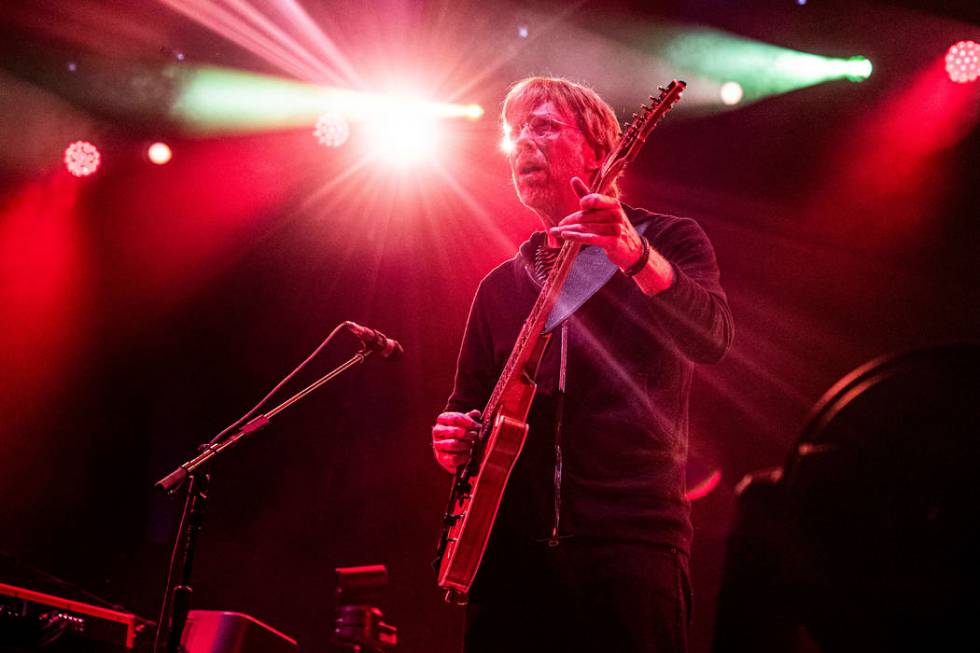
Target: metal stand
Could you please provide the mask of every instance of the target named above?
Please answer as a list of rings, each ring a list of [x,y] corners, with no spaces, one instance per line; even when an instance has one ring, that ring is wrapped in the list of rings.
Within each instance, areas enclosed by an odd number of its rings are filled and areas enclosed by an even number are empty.
[[[242,439],[270,423],[270,419],[348,369],[363,362],[375,352],[371,349],[363,348],[350,359],[266,413],[253,418],[232,434],[217,443],[206,443],[199,447],[200,453],[157,482],[155,486],[172,496],[186,484],[185,499],[171,560],[153,653],[159,653],[163,633],[167,633],[165,653],[180,653],[182,649],[180,644],[192,597],[191,574],[194,553],[203,522],[210,479],[207,466],[216,456]]]

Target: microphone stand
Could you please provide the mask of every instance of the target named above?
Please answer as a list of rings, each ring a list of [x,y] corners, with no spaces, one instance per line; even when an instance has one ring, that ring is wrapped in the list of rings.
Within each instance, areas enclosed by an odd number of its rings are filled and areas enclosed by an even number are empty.
[[[269,424],[273,417],[350,368],[362,363],[375,352],[371,348],[363,347],[354,356],[310,385],[290,397],[267,413],[256,416],[226,438],[216,443],[205,443],[198,448],[199,454],[181,465],[156,483],[156,487],[172,496],[186,484],[185,499],[173,550],[153,652],[158,653],[162,632],[167,631],[166,653],[181,653],[180,643],[189,610],[192,591],[190,580],[193,558],[205,511],[210,478],[207,468],[212,459],[244,438]]]

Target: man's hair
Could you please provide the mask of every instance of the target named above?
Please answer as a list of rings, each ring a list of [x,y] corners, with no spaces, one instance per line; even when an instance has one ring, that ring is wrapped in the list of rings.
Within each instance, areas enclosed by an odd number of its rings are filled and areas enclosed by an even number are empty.
[[[540,77],[530,77],[514,83],[504,100],[501,116],[506,133],[511,124],[507,117],[521,111],[529,111],[541,103],[551,101],[564,113],[575,118],[577,122],[577,126],[596,155],[597,159],[601,162],[617,143],[621,132],[620,126],[613,109],[590,88],[562,78]]]

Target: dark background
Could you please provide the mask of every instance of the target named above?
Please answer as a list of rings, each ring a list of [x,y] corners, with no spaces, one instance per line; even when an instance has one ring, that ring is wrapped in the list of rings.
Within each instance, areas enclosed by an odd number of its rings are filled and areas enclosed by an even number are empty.
[[[93,56],[118,62],[109,69],[124,77],[123,61],[155,62],[180,49],[192,60],[276,74],[275,69],[155,3],[82,3],[73,23],[54,3],[12,9],[5,19],[0,79],[0,264],[3,364],[0,374],[0,550],[152,619],[157,611],[179,505],[152,491],[152,484],[255,402],[344,319],[373,326],[402,341],[407,353],[399,363],[374,360],[313,395],[219,463],[195,570],[195,607],[245,611],[298,638],[307,650],[325,650],[333,614],[334,567],[384,563],[391,574],[384,609],[406,652],[457,650],[462,612],[442,603],[429,566],[449,481],[430,458],[429,426],[447,396],[469,299],[482,275],[507,256],[537,223],[513,198],[494,116],[509,82],[531,73],[562,74],[593,84],[625,117],[653,89],[629,87],[630,72],[608,60],[609,77],[587,77],[556,42],[571,30],[588,30],[612,42],[624,40],[620,26],[674,19],[825,56],[867,55],[876,70],[863,84],[836,81],[714,113],[678,112],[665,121],[627,175],[628,203],[698,218],[715,245],[736,323],[736,346],[724,362],[698,372],[692,397],[691,482],[721,470],[719,488],[695,504],[693,651],[707,650],[736,483],[748,472],[781,464],[820,394],[855,366],[887,353],[977,337],[980,318],[977,276],[978,88],[945,81],[941,61],[950,43],[980,35],[974,3],[945,3],[942,15],[917,2],[861,3],[811,1],[804,7],[790,1],[501,5],[492,11],[474,3],[303,3],[358,64],[380,77],[405,61],[460,60],[435,86],[450,90],[477,78],[458,100],[483,104],[488,114],[481,122],[454,126],[442,173],[346,172],[355,158],[344,150],[325,154],[305,129],[206,138],[185,133],[152,109],[122,112],[64,81],[63,61]],[[66,141],[97,136],[107,157],[99,174],[82,182],[67,176],[58,159]],[[165,136],[177,153],[171,165],[155,169],[140,159],[141,143]],[[342,334],[304,379],[349,356],[356,342]],[[518,43],[520,23],[547,35]],[[121,24],[141,26],[121,36],[112,33]]]

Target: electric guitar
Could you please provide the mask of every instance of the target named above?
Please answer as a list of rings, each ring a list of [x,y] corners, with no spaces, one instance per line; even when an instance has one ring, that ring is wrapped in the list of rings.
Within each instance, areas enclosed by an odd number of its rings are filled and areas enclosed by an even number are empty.
[[[582,244],[566,241],[562,246],[554,266],[517,338],[513,349],[482,413],[483,425],[469,461],[456,472],[443,521],[443,529],[434,565],[438,566],[438,586],[446,590],[446,602],[463,604],[482,560],[507,482],[527,437],[528,427],[526,420],[536,391],[535,376],[551,334],[542,331]],[[643,106],[626,128],[616,146],[603,161],[591,185],[590,192],[604,194],[637,154],[652,130],[680,98],[686,84],[675,79],[656,97],[650,96],[650,106]]]

